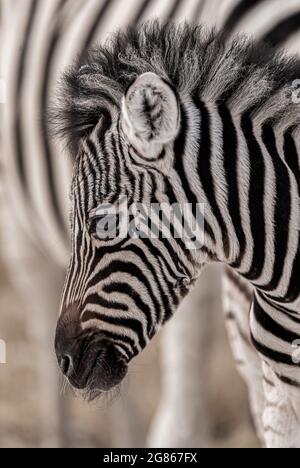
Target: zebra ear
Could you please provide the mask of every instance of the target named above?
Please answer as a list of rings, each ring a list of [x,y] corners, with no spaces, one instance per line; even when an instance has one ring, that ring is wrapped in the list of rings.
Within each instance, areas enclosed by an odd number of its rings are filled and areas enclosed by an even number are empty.
[[[142,150],[145,156],[150,156],[149,151],[153,152],[164,144],[173,141],[176,137],[178,133],[180,124],[180,110],[179,101],[175,92],[172,88],[170,84],[162,79],[154,73],[146,73],[141,75],[132,83],[123,99],[122,108],[122,119],[123,127],[130,142],[137,150]]]

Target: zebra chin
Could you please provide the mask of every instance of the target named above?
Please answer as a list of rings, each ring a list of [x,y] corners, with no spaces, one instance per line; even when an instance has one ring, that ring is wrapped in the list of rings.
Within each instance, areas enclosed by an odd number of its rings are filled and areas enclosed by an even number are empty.
[[[87,331],[78,332],[78,327],[69,323],[67,325],[59,322],[56,330],[55,349],[59,366],[63,374],[74,389],[79,390],[81,395],[88,400],[93,400],[118,387],[126,376],[128,368],[128,364],[123,356],[112,341],[107,338],[97,329],[91,329]]]

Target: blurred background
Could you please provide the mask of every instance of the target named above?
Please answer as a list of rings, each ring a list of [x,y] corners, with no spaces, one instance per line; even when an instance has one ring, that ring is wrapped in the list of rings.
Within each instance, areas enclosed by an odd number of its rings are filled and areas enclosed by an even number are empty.
[[[258,2],[241,0],[0,0],[1,67],[0,78],[5,85],[7,94],[1,103],[0,142],[1,159],[0,178],[0,213],[5,212],[0,218],[0,338],[6,342],[7,364],[0,364],[0,447],[28,447],[51,446],[74,447],[143,447],[151,443],[156,419],[168,399],[165,377],[168,373],[163,357],[167,351],[164,335],[172,333],[172,322],[131,365],[129,376],[118,393],[111,395],[96,403],[88,404],[77,397],[60,379],[53,347],[54,330],[64,273],[67,264],[64,259],[60,262],[62,247],[57,251],[30,232],[30,244],[19,242],[23,232],[31,229],[30,213],[21,192],[14,197],[15,189],[10,162],[15,158],[17,131],[23,130],[26,136],[24,145],[28,155],[36,154],[38,158],[42,150],[36,143],[37,133],[42,131],[37,124],[41,118],[39,106],[46,94],[50,101],[61,73],[77,54],[75,37],[84,36],[87,18],[91,27],[85,37],[86,44],[104,40],[110,32],[123,25],[142,21],[155,15],[163,20],[184,18],[193,23],[203,22],[225,28],[229,36],[238,31],[245,31],[278,47],[285,47],[294,53],[299,52],[300,0],[262,0]],[[246,388],[236,371],[224,327],[220,295],[220,271],[213,269],[204,274],[192,307],[187,302],[174,320],[179,324],[191,317],[202,332],[200,349],[190,373],[191,389],[194,381],[200,389],[198,406],[188,392],[184,396],[192,414],[194,405],[199,424],[192,427],[193,434],[182,434],[187,446],[224,447],[258,447],[249,409]],[[172,413],[176,431],[187,425],[181,401],[172,401]],[[43,73],[39,73],[45,62],[42,46],[52,51],[57,47],[54,66],[49,70],[45,65]],[[10,94],[11,83],[19,84],[27,76],[15,105],[11,105]],[[64,213],[67,220],[69,184],[62,186],[57,182],[56,188],[65,201]],[[194,353],[199,350],[187,332],[181,334],[178,347],[191,343]],[[34,288],[40,278],[43,278],[42,306],[38,303]],[[32,21],[25,21],[32,8],[36,8],[41,16]],[[39,75],[50,80],[44,94],[38,94],[44,83]],[[48,10],[55,13],[55,22],[47,20]],[[53,157],[58,161],[60,150],[51,148]],[[37,175],[36,166],[28,165],[27,170]],[[67,169],[56,169],[57,180]],[[18,57],[18,67],[11,63],[14,56]],[[52,276],[56,278],[56,286],[52,286]],[[47,273],[50,263],[49,286]],[[45,213],[39,214],[43,223]],[[47,27],[52,33],[46,36]],[[57,45],[62,36],[61,45]]]

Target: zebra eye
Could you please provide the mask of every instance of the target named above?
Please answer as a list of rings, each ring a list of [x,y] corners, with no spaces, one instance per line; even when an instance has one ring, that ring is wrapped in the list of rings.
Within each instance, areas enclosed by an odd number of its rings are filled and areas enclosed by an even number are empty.
[[[95,216],[90,219],[89,228],[90,234],[100,240],[104,240],[113,239],[117,236],[118,216],[114,214],[104,214],[102,215]]]

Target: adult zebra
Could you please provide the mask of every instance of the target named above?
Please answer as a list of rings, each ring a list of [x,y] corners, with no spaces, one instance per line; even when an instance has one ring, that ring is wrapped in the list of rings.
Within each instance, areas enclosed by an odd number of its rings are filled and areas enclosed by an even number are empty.
[[[7,103],[2,124],[2,141],[3,179],[6,195],[5,212],[2,218],[8,220],[2,225],[6,227],[8,265],[12,270],[13,279],[31,300],[35,296],[35,302],[32,306],[31,316],[38,321],[43,312],[44,332],[38,331],[35,338],[41,341],[40,350],[44,349],[45,336],[49,335],[50,310],[54,310],[60,283],[59,277],[67,259],[68,230],[66,220],[68,216],[68,189],[71,170],[71,165],[67,159],[55,157],[60,150],[47,137],[47,130],[39,117],[45,110],[62,68],[71,62],[78,50],[83,50],[96,38],[104,38],[109,31],[118,25],[144,20],[153,14],[165,19],[172,18],[180,19],[184,13],[190,21],[197,19],[204,4],[194,1],[184,2],[131,1],[126,3],[126,14],[119,18],[120,0],[114,1],[63,2],[56,1],[45,4],[39,1],[23,0],[22,4],[3,0],[4,10],[4,39],[6,46],[3,50],[4,78],[7,84]],[[45,373],[43,394],[55,406],[53,389],[47,387],[49,368],[45,369],[44,360],[41,360],[41,372]],[[283,17],[290,13],[288,2],[285,2]],[[46,425],[55,427],[55,421],[48,420]],[[257,2],[256,14],[264,2]],[[45,304],[44,297],[49,297],[49,303]],[[53,259],[50,263],[49,256]]]

